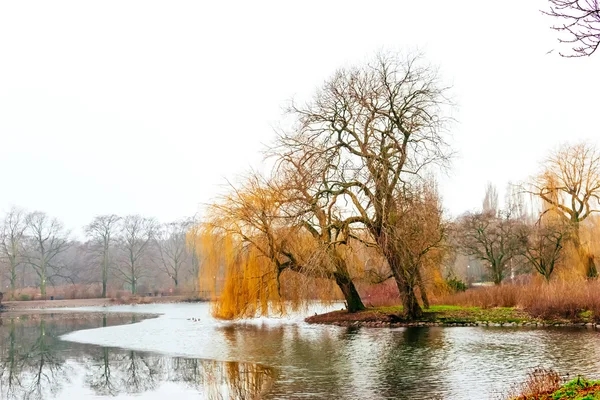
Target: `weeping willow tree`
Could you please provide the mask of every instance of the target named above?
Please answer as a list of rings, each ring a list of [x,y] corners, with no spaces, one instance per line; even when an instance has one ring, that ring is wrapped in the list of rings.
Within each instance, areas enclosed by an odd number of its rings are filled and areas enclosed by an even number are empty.
[[[307,300],[318,299],[327,301],[336,298],[336,292],[328,270],[327,259],[312,236],[305,233],[304,228],[293,221],[285,211],[286,202],[280,190],[257,175],[251,175],[241,187],[235,188],[219,202],[211,205],[208,217],[203,225],[200,237],[204,251],[203,267],[200,272],[203,287],[212,286],[213,293],[218,294],[215,304],[214,315],[220,318],[227,319],[284,313],[290,309],[294,310],[307,304]]]
[[[584,267],[587,278],[596,278],[598,274],[593,255],[590,251],[590,243],[582,242],[581,237],[581,225],[592,215],[600,212],[600,153],[594,145],[584,142],[573,144],[567,144],[552,153],[544,162],[542,172],[528,181],[528,191],[542,200],[544,213],[554,213],[564,220],[569,226],[569,239],[579,256],[580,262]]]

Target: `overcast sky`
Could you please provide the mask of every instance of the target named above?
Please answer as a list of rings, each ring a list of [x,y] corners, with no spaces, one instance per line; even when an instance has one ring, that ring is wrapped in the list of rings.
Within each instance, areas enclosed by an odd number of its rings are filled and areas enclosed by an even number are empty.
[[[441,189],[447,211],[454,215],[480,206],[487,180],[495,183],[502,193],[507,181],[518,181],[534,173],[545,153],[565,142],[586,139],[599,143],[600,53],[585,59],[560,59],[555,33],[548,28],[553,21],[538,11],[547,6],[546,0],[464,1],[237,1],[52,1],[3,1],[0,8],[0,212],[16,205],[32,210],[42,210],[62,220],[75,234],[96,215],[139,213],[166,221],[194,213],[221,190],[224,182],[260,163],[262,146],[270,141],[286,100],[309,96],[336,68],[364,59],[380,49],[421,49],[429,60],[439,66],[445,81],[452,85],[458,108],[450,142],[458,153],[449,176],[442,178]]]

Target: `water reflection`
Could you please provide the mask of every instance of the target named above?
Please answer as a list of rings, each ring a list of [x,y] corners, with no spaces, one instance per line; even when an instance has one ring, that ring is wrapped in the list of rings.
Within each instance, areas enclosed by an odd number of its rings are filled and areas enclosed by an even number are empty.
[[[500,394],[524,379],[528,369],[540,365],[555,369],[560,373],[583,374],[595,379],[600,378],[600,336],[596,330],[572,329],[486,328],[482,327],[373,329],[363,329],[308,325],[303,323],[268,319],[227,323],[210,319],[208,304],[139,306],[138,311],[162,313],[161,317],[132,325],[132,315],[122,316],[120,322],[112,315],[74,322],[46,318],[44,331],[51,354],[45,354],[38,345],[32,357],[14,356],[33,348],[41,331],[39,319],[32,318],[26,323],[36,325],[25,341],[19,330],[26,330],[19,319],[15,321],[12,351],[10,336],[11,320],[5,317],[0,346],[3,363],[0,397],[5,398],[9,386],[14,393],[29,375],[19,371],[19,363],[30,362],[31,377],[36,375],[33,360],[54,360],[62,370],[54,373],[54,383],[59,399],[77,399],[96,396],[139,397],[157,399],[176,397],[180,400],[204,398],[325,399],[448,399],[503,398]],[[54,341],[56,336],[72,330],[114,325],[116,322],[128,324],[73,333],[61,337],[76,342]],[[56,390],[46,381],[42,380],[42,397]],[[32,379],[28,378],[26,388],[11,398],[24,398],[21,394],[30,391]],[[239,360],[247,363],[224,363],[202,359]],[[185,355],[189,358],[166,357],[152,352]],[[78,342],[102,344],[107,347],[85,345]],[[201,318],[201,322],[189,321],[192,316]],[[11,378],[10,369],[14,363],[16,372]],[[127,309],[114,307],[112,311],[121,312]]]
[[[228,355],[233,358],[260,361],[277,368],[280,375],[268,397],[276,399],[312,398],[363,399],[451,399],[500,398],[515,384],[523,380],[527,371],[539,365],[555,369],[561,373],[579,373],[596,378],[600,363],[594,355],[600,354],[600,335],[591,330],[497,328],[434,328],[363,329],[297,325],[273,326],[250,325],[225,326],[219,330],[230,346]]]
[[[0,399],[28,399],[70,398],[75,392],[80,399],[87,396],[112,396],[139,394],[153,392],[168,383],[177,385],[182,391],[189,390],[196,393],[194,398],[221,399],[240,399],[259,398],[268,391],[275,377],[273,369],[258,364],[207,360],[164,356],[150,353],[71,343],[58,340],[59,336],[76,329],[86,329],[139,321],[139,316],[110,316],[98,314],[77,315],[69,314],[43,314],[37,315],[5,317],[0,320]]]

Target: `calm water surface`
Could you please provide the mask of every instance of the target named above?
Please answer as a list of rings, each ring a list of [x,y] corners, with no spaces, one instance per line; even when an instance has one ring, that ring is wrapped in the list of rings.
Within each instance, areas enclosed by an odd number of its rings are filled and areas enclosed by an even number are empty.
[[[14,317],[3,316],[0,328],[0,395],[2,399],[39,399],[134,398],[163,399],[170,396],[178,399],[314,399],[476,399],[495,398],[523,379],[528,369],[541,365],[566,373],[600,377],[600,332],[582,329],[542,329],[461,327],[441,328],[359,329],[306,325],[300,316],[233,323],[220,322],[211,318],[207,304],[153,305],[79,309],[72,312]],[[156,318],[147,318],[144,313],[161,314]]]

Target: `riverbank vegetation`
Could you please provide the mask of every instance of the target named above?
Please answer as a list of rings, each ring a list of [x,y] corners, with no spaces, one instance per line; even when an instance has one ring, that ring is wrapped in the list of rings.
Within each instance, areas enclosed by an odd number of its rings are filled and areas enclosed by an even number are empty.
[[[512,400],[589,400],[600,399],[600,381],[589,380],[579,376],[577,378],[566,381],[555,371],[543,368],[536,368],[528,374],[527,379],[515,390],[517,394],[507,396]]]

